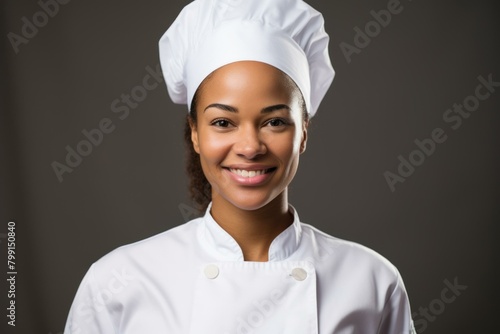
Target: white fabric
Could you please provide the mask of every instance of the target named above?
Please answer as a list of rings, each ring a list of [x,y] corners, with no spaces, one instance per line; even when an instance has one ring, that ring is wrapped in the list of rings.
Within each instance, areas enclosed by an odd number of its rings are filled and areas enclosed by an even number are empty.
[[[184,8],[171,26],[159,41],[160,60],[170,97],[175,103],[191,105],[192,99],[198,87],[207,76],[215,70],[229,63],[246,60],[260,61],[271,65],[281,70],[292,78],[303,94],[307,109],[311,117],[315,114],[334,77],[334,71],[328,55],[328,46],[329,38],[324,29],[324,21],[321,14],[301,0],[196,0]]]
[[[380,255],[358,244],[334,238],[300,221],[295,209],[290,206],[295,221],[273,241],[269,250],[269,262],[244,262],[242,252],[235,240],[214,221],[208,208],[204,216],[145,240],[116,249],[93,264],[82,282],[74,300],[66,325],[65,334],[96,334],[105,333],[138,334],[172,333],[187,334],[294,333],[301,334],[401,334],[414,333],[407,296],[400,276],[396,268]]]

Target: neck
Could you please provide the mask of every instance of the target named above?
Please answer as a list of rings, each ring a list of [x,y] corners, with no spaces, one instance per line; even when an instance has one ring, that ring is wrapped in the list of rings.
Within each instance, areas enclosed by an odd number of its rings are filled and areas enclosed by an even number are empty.
[[[275,238],[289,226],[293,223],[293,216],[288,210],[288,203],[286,189],[283,193],[261,208],[254,210],[247,210],[237,207],[220,196],[213,194],[211,213],[215,221],[227,232],[232,236],[239,245],[242,250],[245,261],[253,261],[264,262],[268,261],[268,254],[270,245]]]

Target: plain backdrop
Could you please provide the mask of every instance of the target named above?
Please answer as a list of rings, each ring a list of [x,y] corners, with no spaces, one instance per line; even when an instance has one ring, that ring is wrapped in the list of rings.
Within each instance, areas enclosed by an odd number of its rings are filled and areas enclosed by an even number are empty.
[[[499,291],[498,285],[500,202],[499,116],[500,86],[476,106],[473,97],[481,76],[500,83],[499,8],[497,1],[456,1],[403,0],[385,28],[373,23],[375,13],[388,8],[388,1],[309,1],[323,13],[330,38],[330,53],[337,76],[310,127],[307,151],[302,155],[299,170],[290,187],[290,200],[303,220],[334,236],[362,243],[382,254],[398,267],[404,279],[421,333],[498,333]],[[187,194],[182,133],[187,107],[172,104],[162,82],[127,114],[113,112],[111,104],[123,94],[138,93],[144,77],[159,64],[157,42],[187,1],[78,1],[68,1],[44,21],[40,2],[6,0],[1,2],[0,125],[0,224],[1,267],[5,278],[7,222],[16,221],[16,283],[17,327],[11,328],[2,313],[2,333],[62,333],[69,308],[80,282],[90,264],[118,246],[142,239],[195,218]],[[71,172],[63,174],[61,183],[51,165],[55,162],[65,164],[68,146],[74,150],[85,137],[82,131],[96,129],[107,118],[114,127]],[[397,182],[392,192],[383,173],[398,173],[399,156],[408,160],[411,155],[419,164],[404,182]],[[456,129],[442,118],[449,108],[466,101],[473,110]],[[414,140],[425,140],[439,127],[447,139],[422,159]],[[468,286],[451,303],[443,303],[441,294],[447,282]],[[39,26],[18,46],[10,40],[23,37],[23,26],[35,19]],[[369,24],[370,41],[355,40],[358,27],[362,32]],[[357,44],[361,46],[347,58],[341,46]],[[7,304],[7,291],[3,287],[0,295],[3,314]],[[421,313],[430,307],[428,318]]]

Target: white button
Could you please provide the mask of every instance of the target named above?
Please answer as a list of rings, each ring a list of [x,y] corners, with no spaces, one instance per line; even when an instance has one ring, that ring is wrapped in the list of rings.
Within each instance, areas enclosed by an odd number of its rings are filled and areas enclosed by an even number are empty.
[[[294,268],[292,271],[291,276],[295,278],[297,281],[301,281],[305,280],[307,276],[307,272],[304,269],[300,268]]]
[[[217,266],[213,264],[212,264],[205,266],[204,272],[205,276],[209,279],[215,279],[219,274],[219,270]]]

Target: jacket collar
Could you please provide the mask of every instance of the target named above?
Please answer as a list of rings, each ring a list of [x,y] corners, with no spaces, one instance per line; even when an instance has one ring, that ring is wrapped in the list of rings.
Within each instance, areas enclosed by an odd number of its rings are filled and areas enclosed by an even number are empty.
[[[222,261],[242,261],[244,260],[242,251],[240,247],[231,235],[224,230],[213,218],[210,212],[213,203],[210,202],[202,219],[202,223],[200,229],[200,237],[207,250],[218,259]],[[299,217],[295,208],[289,204],[289,211],[293,214],[294,218],[293,223],[273,240],[269,249],[269,261],[281,261],[287,258],[298,248],[301,238],[302,231]]]

